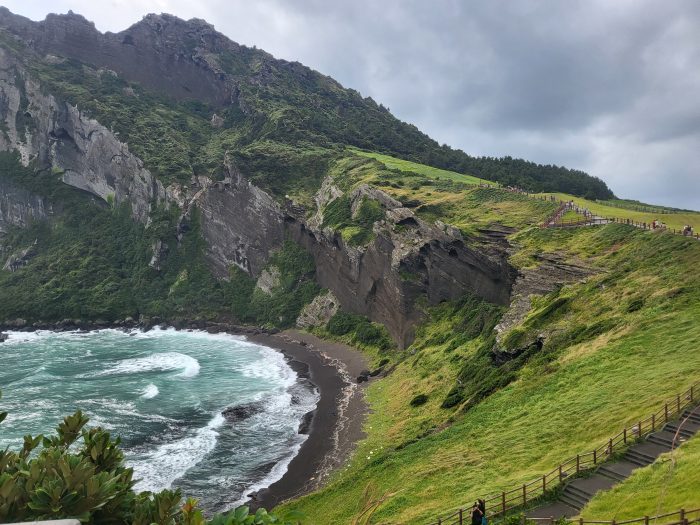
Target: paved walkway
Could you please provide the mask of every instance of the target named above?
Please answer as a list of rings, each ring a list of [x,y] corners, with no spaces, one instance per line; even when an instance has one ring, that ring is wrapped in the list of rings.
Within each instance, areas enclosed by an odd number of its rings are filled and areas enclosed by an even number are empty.
[[[700,431],[700,407],[692,411],[686,411],[678,421],[669,422],[659,431],[650,435],[643,441],[629,448],[622,459],[614,461],[603,463],[592,476],[576,479],[566,484],[558,500],[527,512],[527,517],[534,518],[558,518],[563,517],[570,518],[578,515],[580,511],[598,492],[608,490],[630,476],[635,469],[651,464],[663,453],[668,452],[677,447]]]

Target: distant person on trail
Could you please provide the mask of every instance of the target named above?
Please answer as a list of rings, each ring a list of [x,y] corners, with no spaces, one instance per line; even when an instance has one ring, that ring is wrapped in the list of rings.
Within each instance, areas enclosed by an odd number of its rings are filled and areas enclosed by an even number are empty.
[[[482,525],[483,514],[481,510],[478,502],[475,502],[472,508],[471,515],[471,525]]]
[[[486,516],[485,502],[483,499],[479,499],[477,502],[482,515],[482,525],[487,525],[488,523]]]

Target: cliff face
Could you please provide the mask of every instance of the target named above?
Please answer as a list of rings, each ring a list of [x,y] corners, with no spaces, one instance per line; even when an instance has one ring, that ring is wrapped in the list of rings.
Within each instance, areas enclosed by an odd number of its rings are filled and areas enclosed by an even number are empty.
[[[14,150],[19,151],[23,165],[32,163],[38,169],[50,169],[61,174],[64,183],[92,193],[106,202],[127,203],[131,205],[134,218],[144,223],[147,219],[152,205],[166,197],[161,184],[143,165],[140,159],[130,153],[127,145],[119,141],[112,132],[98,122],[85,116],[74,106],[57,100],[49,94],[43,93],[39,84],[31,79],[26,70],[4,50],[0,47],[0,115],[3,121],[3,131],[0,135],[0,150],[9,151]]]
[[[316,263],[317,279],[320,285],[331,290],[345,310],[364,315],[377,322],[384,324],[397,344],[402,348],[412,343],[416,324],[424,318],[424,305],[436,305],[443,301],[459,299],[469,292],[492,302],[503,305],[509,304],[512,284],[517,272],[507,263],[505,251],[495,250],[490,254],[470,248],[458,230],[445,225],[431,225],[415,216],[413,212],[379,190],[371,189],[369,194],[385,208],[386,219],[375,224],[373,230],[375,237],[367,246],[354,247],[347,244],[340,234],[328,228],[321,228],[319,218],[308,221],[291,213],[286,217],[287,229],[295,240],[312,253]],[[319,194],[338,195],[327,183]],[[367,196],[368,191],[355,191],[354,203]]]
[[[27,191],[17,186],[8,180],[4,179],[0,173],[0,242],[9,227],[14,226],[23,228],[35,221],[46,219],[51,211],[42,198]]]

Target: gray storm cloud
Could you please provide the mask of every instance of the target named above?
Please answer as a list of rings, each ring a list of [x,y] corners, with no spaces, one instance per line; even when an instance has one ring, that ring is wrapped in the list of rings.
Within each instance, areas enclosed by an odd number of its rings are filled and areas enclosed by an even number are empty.
[[[257,0],[253,3],[240,0],[114,0],[96,3],[91,0],[40,0],[32,2],[4,2],[12,11],[40,20],[49,12],[76,11],[94,21],[100,30],[122,30],[149,12],[169,12],[184,18],[205,18],[233,40],[262,48],[281,58],[300,61],[385,104],[398,118],[415,124],[437,140],[475,155],[513,156],[580,169],[604,179],[619,196],[687,208],[700,208],[700,1],[686,0],[670,2],[635,0],[564,1],[397,1]]]

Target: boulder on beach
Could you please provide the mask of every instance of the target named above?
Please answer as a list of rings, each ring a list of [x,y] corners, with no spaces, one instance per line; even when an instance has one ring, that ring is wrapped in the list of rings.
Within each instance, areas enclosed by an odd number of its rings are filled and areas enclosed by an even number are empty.
[[[4,342],[5,341],[10,337],[5,333],[0,332],[0,343]]]

